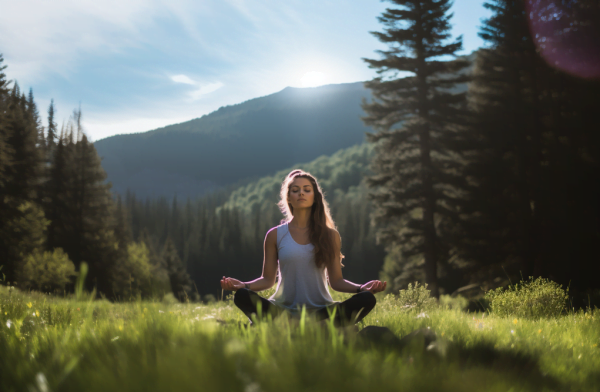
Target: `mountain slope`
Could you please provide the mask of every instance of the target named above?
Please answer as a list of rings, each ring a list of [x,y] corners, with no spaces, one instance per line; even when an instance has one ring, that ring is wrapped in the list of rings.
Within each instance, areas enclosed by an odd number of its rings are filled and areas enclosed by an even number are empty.
[[[141,197],[152,196],[194,196],[250,178],[258,178],[298,162],[306,162],[323,155],[330,155],[343,148],[362,143],[369,129],[362,124],[360,118],[363,114],[360,104],[362,99],[370,97],[370,93],[360,82],[303,89],[289,87],[277,93],[220,109],[203,117],[140,134],[118,135],[97,141],[95,145],[115,192],[122,193],[128,188]]]

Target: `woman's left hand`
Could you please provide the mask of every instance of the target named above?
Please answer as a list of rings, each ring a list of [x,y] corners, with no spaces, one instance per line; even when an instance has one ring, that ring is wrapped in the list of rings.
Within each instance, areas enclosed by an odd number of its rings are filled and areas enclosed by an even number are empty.
[[[382,282],[378,280],[374,280],[368,282],[361,286],[362,291],[370,291],[373,293],[384,291],[387,285],[386,281]]]
[[[244,283],[236,279],[227,277],[223,277],[221,281],[221,285],[222,289],[232,291],[237,291],[237,290],[245,287]]]

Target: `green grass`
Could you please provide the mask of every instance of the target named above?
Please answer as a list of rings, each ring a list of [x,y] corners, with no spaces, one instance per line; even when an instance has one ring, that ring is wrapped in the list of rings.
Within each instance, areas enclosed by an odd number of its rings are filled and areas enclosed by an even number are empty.
[[[503,318],[432,307],[428,310],[403,308],[393,297],[378,296],[378,305],[358,328],[370,325],[387,326],[400,338],[416,329],[428,327],[440,336],[440,355],[413,344],[400,352],[392,348],[362,343],[351,330],[335,330],[331,325],[300,321],[283,317],[249,328],[239,327],[247,321],[230,300],[209,304],[166,304],[158,302],[137,302],[113,304],[106,301],[79,301],[14,291],[9,295],[8,288],[0,286],[0,391],[128,391],[181,390],[258,392],[263,391],[495,391],[600,391],[600,311],[574,312],[557,318],[532,320],[511,317]]]

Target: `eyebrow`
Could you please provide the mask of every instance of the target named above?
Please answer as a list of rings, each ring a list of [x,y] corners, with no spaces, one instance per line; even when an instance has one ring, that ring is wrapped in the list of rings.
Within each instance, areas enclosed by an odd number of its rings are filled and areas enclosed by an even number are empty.
[[[292,185],[291,187],[293,188],[294,187],[301,187],[298,185]],[[308,184],[310,185],[304,185],[304,187],[312,187],[312,185]]]

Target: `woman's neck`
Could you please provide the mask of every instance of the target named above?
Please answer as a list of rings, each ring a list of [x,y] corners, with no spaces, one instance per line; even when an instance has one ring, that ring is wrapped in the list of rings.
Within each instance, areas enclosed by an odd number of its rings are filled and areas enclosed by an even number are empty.
[[[298,228],[304,228],[308,227],[310,216],[310,209],[300,209],[294,211],[293,219],[290,221],[290,225],[291,225]]]

